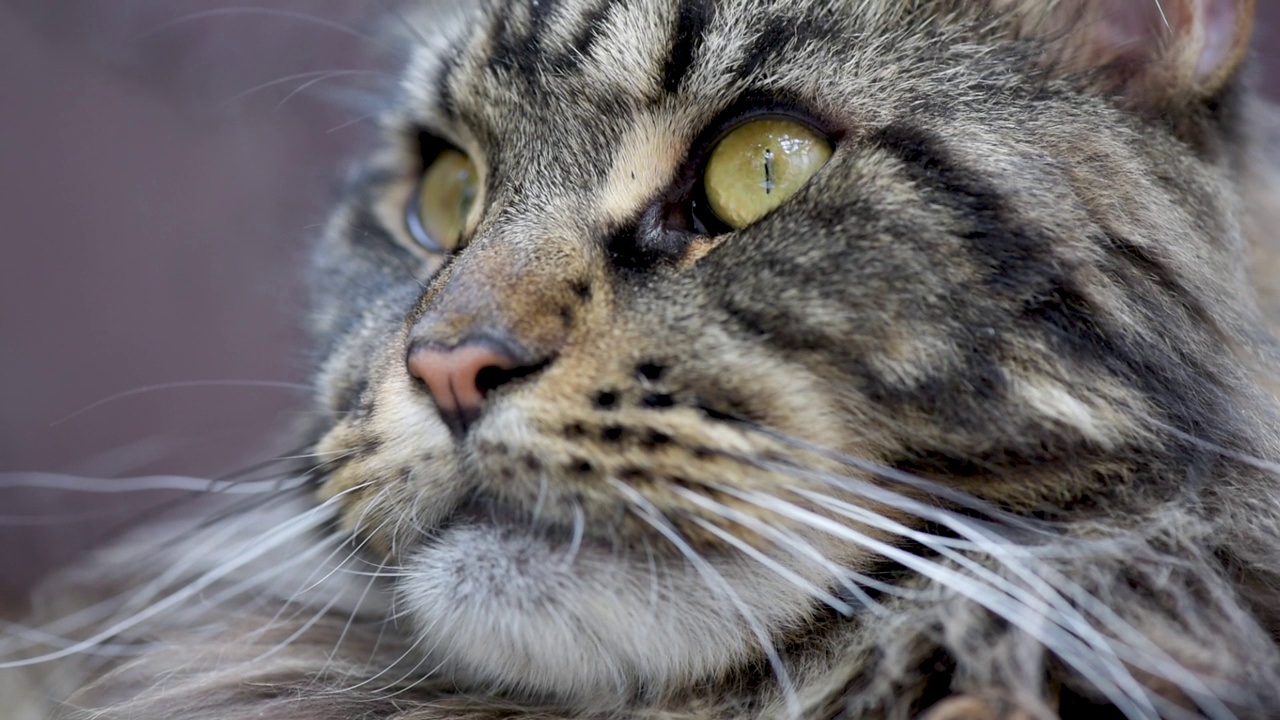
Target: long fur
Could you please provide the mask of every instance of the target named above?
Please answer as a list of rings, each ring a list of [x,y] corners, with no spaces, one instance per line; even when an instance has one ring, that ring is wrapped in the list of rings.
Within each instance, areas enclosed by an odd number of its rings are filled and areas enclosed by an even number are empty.
[[[8,665],[37,671],[62,717],[103,719],[766,718],[1264,718],[1280,716],[1280,452],[1270,324],[1278,316],[1268,272],[1278,206],[1275,121],[1241,80],[1252,3],[1241,0],[1043,0],[495,0],[477,4],[412,3],[389,34],[408,48],[401,92],[381,119],[387,141],[344,195],[314,255],[317,419],[304,429],[308,466],[287,463],[203,511],[142,532],[42,589],[36,620],[0,645]],[[705,157],[725,133],[761,117],[793,119],[830,138],[835,154],[799,192],[754,224],[733,232],[703,213]],[[422,240],[408,223],[421,177],[443,147],[468,154],[483,182],[460,238]],[[415,351],[444,354],[476,345],[510,354],[472,418],[459,417],[414,372]]]

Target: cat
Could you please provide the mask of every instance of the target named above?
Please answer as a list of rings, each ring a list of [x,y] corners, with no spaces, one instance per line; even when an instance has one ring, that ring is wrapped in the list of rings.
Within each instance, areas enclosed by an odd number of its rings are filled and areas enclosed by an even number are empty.
[[[313,257],[316,418],[302,431],[311,465],[288,477],[214,483],[236,496],[195,519],[146,530],[47,585],[38,598],[45,649],[27,658],[60,717],[146,720],[532,718],[1280,718],[1280,474],[1271,263],[1280,202],[1274,114],[1247,86],[1253,0],[426,0],[410,4],[394,37],[410,49],[399,93],[379,121],[386,140],[346,188]]]

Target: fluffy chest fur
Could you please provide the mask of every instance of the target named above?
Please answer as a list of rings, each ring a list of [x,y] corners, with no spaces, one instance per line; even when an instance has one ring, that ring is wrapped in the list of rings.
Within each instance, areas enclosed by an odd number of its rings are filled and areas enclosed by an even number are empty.
[[[131,649],[73,701],[121,718],[834,717],[1269,717],[1280,711],[1277,597],[1280,518],[1269,338],[1246,273],[1247,235],[1274,197],[1253,154],[1256,109],[1236,79],[1253,7],[1247,2],[844,0],[519,0],[471,5],[415,4],[403,19],[408,56],[400,94],[382,120],[387,141],[344,197],[317,249],[314,273],[318,416],[305,435],[318,462],[288,489],[182,530],[176,543],[148,535],[66,582],[62,597],[125,594],[114,617],[56,631],[85,638],[51,659],[116,645]],[[743,223],[717,209],[716,153],[736,133],[764,120],[800,127],[831,152],[794,192]],[[786,144],[761,149],[759,187],[772,194]],[[138,545],[162,544],[165,560],[154,575],[137,566]]]

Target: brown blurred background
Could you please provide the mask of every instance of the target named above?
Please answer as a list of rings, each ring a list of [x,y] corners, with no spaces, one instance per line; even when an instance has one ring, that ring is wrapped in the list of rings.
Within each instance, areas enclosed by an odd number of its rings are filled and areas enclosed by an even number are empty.
[[[120,477],[165,473],[210,477],[286,449],[284,431],[304,406],[305,394],[288,388],[241,385],[181,385],[193,381],[304,381],[310,366],[299,324],[306,307],[300,283],[308,239],[322,220],[344,166],[368,138],[358,119],[373,109],[396,59],[374,39],[357,37],[387,17],[388,2],[334,0],[0,0],[0,214],[5,232],[0,258],[0,470]],[[148,496],[71,494],[9,487],[15,476],[0,476],[0,599],[19,596],[33,579],[146,512]],[[1264,2],[1258,51],[1263,85],[1280,98],[1280,3]],[[321,71],[341,71],[343,75],[319,81]],[[137,393],[98,404],[102,399],[130,390]]]

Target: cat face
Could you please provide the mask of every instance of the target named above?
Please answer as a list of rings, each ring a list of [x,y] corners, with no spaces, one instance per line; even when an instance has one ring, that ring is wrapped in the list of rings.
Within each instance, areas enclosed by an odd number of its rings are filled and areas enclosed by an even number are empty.
[[[1102,94],[1096,78],[1057,70],[1049,59],[1074,57],[1039,37],[1036,14],[1009,3],[637,0],[633,2],[519,1],[422,8],[399,111],[386,117],[388,142],[331,226],[316,264],[317,331],[327,352],[318,384],[330,417],[317,447],[331,461],[321,492],[372,556],[398,569],[394,593],[426,656],[465,685],[517,688],[572,702],[658,691],[776,655],[833,610],[856,618],[875,606],[886,576],[919,571],[906,547],[962,509],[1073,519],[1127,514],[1178,491],[1167,480],[1218,462],[1185,436],[1252,453],[1264,442],[1240,420],[1254,396],[1240,355],[1253,328],[1221,119],[1196,111],[1158,122],[1130,95]],[[724,182],[771,193],[773,166],[760,155],[759,178],[710,171],[718,148],[762,122],[797,128],[831,151],[786,199],[744,222],[716,204]],[[1165,110],[1205,89],[1188,80],[1186,98],[1150,100]],[[1133,70],[1105,88],[1144,87]],[[444,157],[443,192],[432,195],[432,171]],[[1194,82],[1218,83],[1216,62]]]

